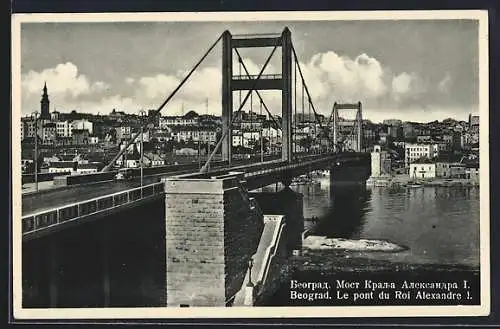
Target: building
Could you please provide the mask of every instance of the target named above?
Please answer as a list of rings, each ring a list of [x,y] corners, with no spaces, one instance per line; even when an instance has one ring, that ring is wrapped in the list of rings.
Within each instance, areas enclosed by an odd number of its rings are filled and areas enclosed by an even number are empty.
[[[53,155],[49,156],[47,156],[43,157],[43,164],[51,165],[49,164],[52,163],[60,161],[60,160],[57,156]]]
[[[416,131],[414,125],[414,124],[407,122],[403,124],[403,134],[405,139],[412,138],[416,136]]]
[[[476,115],[469,114],[469,120],[468,118],[469,128],[471,128],[475,126],[479,126],[479,117],[480,116]]]
[[[116,135],[117,143],[120,143],[121,141],[128,140],[131,138],[131,127],[127,125],[121,125],[123,126],[116,127]]]
[[[73,129],[72,132],[72,144],[75,145],[85,145],[89,144],[89,131],[85,129]]]
[[[78,163],[75,161],[58,161],[56,162],[51,162],[49,166],[49,173],[57,173],[66,172],[69,174],[73,173],[77,168]]]
[[[140,168],[141,164],[140,163],[140,155],[139,155],[135,152],[131,154],[129,154],[126,156],[125,165],[126,168]]]
[[[391,136],[392,139],[399,139],[403,138],[404,134],[403,133],[403,127],[398,125],[398,126],[393,125],[395,126],[390,125],[392,126],[388,126],[388,135]]]
[[[147,159],[149,160],[151,166],[155,167],[156,166],[161,166],[165,165],[165,160],[158,154],[152,153],[147,155]],[[145,157],[146,159],[146,156]]]
[[[461,134],[457,132],[451,131],[452,132],[442,135],[442,139],[448,146],[449,144],[449,149],[456,150],[460,149],[461,147]]]
[[[22,139],[35,137],[35,120],[32,118],[28,116],[21,119],[21,137]],[[37,121],[38,129],[38,133],[39,137],[40,137],[43,124],[40,120]]]
[[[243,136],[242,132],[238,131],[233,131],[232,138],[232,146],[243,146]]]
[[[391,174],[391,161],[390,154],[386,151],[381,149],[380,145],[375,145],[373,150],[371,153],[371,177],[377,177],[389,175]]]
[[[89,144],[95,145],[99,143],[99,137],[94,135],[90,135],[89,138]]]
[[[465,164],[466,170],[465,168],[465,172],[466,178],[470,179],[473,183],[479,184],[480,179],[479,166],[479,161],[472,161],[474,162],[469,162]]]
[[[57,134],[56,133],[56,125],[55,123],[49,122],[50,123],[46,123],[43,125],[42,134],[42,143],[45,145],[54,145],[55,143]]]
[[[76,173],[79,174],[85,174],[96,173],[99,171],[101,163],[78,163],[77,167],[76,168]]]
[[[67,121],[59,121],[55,122],[56,126],[56,132],[58,137],[72,137],[72,125],[69,121],[65,120]]]
[[[420,135],[418,136],[417,137],[417,143],[429,143],[433,140],[432,136],[428,135]]]
[[[388,144],[391,139],[388,133],[384,132],[380,132],[379,135],[379,141],[377,141],[381,144]],[[352,136],[351,139],[352,140],[356,137],[354,136]]]
[[[263,125],[262,121],[255,121],[245,120],[235,124],[238,128],[244,131],[248,131],[261,130]]]
[[[412,163],[417,160],[423,158],[431,159],[437,157],[439,154],[439,144],[410,143],[405,143],[405,166],[408,167]]]
[[[455,162],[437,161],[436,164],[436,177],[451,178],[465,178],[466,174],[466,168],[465,164]]]
[[[147,112],[148,120],[152,120],[151,121],[154,127],[158,127],[159,125],[160,118],[161,114],[156,110],[152,109],[149,109]],[[150,118],[153,117],[153,119]]]
[[[216,130],[209,127],[201,126],[200,127],[194,126],[175,126],[171,128],[172,139],[178,142],[184,141],[185,142],[191,141],[196,142],[208,143],[212,144],[216,143]]]
[[[431,160],[427,158],[422,158],[417,160],[410,164],[409,173],[410,179],[427,179],[436,177],[436,163]]]
[[[367,147],[375,146],[373,145],[375,144],[377,139],[377,135],[376,132],[372,126],[365,126],[363,129],[363,145]]]
[[[402,124],[402,120],[396,119],[387,119],[383,120],[383,122],[384,125],[393,126],[401,126]]]
[[[172,136],[170,132],[161,130],[156,130],[158,131],[154,131],[152,135],[152,140],[156,140],[158,142],[166,142],[172,139]]]
[[[21,141],[24,140],[25,133],[25,129],[26,123],[22,120],[21,120],[20,124],[21,128],[20,126],[21,130],[20,135]]]
[[[88,130],[89,134],[93,134],[93,123],[89,121],[86,119],[82,119],[80,120],[75,120],[71,122],[72,131],[73,130],[84,130],[84,129]]]
[[[69,146],[73,144],[73,140],[72,137],[57,137],[55,141],[55,146]]]
[[[245,132],[237,130],[234,130],[232,136],[232,145],[235,146],[242,146],[246,148],[250,148],[253,147],[254,143],[255,143],[261,139],[261,132],[259,131],[245,131]]]
[[[190,111],[183,116],[169,116],[161,117],[159,120],[159,127],[163,129],[167,128],[165,127],[180,126],[197,125],[199,120],[197,119],[199,118],[198,114],[194,111]]]
[[[46,83],[45,83],[43,88],[43,92],[41,102],[41,110],[40,119],[43,120],[50,120],[51,118],[51,116],[49,110],[50,102],[48,96]]]
[[[60,118],[60,112],[54,110],[51,114],[51,121],[58,121]]]

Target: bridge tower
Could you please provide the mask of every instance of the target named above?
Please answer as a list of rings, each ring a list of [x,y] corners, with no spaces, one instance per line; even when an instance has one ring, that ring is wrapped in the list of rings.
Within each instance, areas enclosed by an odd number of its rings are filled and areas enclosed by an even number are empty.
[[[342,104],[335,102],[333,106],[333,136],[334,150],[339,151],[338,147],[345,147],[347,143],[351,145],[353,150],[357,152],[361,152],[363,145],[363,129],[362,106],[361,102],[350,104],[346,103]],[[342,125],[339,116],[338,110],[356,110],[356,117],[352,126],[352,128],[349,132],[347,136],[342,134],[343,132],[341,127]]]
[[[223,32],[222,62],[222,136],[225,136],[222,145],[222,159],[231,163],[232,155],[232,129],[231,125],[233,113],[233,91],[247,90],[281,90],[282,94],[282,160],[290,161],[292,158],[292,48],[291,33],[289,29],[285,28],[281,34],[267,35],[244,35],[234,36],[228,31]],[[253,48],[276,47],[274,46],[282,47],[282,70],[281,75],[262,75],[258,81],[256,81],[257,76],[246,76],[248,75],[236,76],[233,75],[233,49],[240,48]]]

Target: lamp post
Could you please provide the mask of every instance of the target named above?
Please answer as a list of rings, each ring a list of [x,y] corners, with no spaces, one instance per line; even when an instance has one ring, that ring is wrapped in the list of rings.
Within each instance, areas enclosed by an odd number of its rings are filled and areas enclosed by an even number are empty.
[[[260,144],[261,158],[261,162],[264,162],[263,143],[263,133],[261,129],[260,134]]]
[[[35,129],[34,128],[35,134],[35,141],[34,152],[35,150],[34,159],[34,167],[35,187],[35,191],[38,192],[38,111],[37,113],[36,111],[32,113],[32,117],[34,121]]]
[[[198,131],[198,159],[199,171],[201,168],[201,149],[200,132]]]
[[[140,112],[139,110],[140,120],[140,147],[141,151],[140,158],[140,171],[141,191],[141,197],[142,197],[143,177],[143,154],[144,156],[143,147],[143,124],[144,120],[143,119],[146,114],[147,113],[143,110],[141,110]]]

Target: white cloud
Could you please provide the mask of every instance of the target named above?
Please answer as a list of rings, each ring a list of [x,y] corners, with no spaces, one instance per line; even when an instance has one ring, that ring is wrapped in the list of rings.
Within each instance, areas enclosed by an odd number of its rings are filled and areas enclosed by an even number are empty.
[[[323,98],[334,94],[336,98],[343,99],[346,101],[355,101],[362,99],[376,98],[381,96],[386,92],[387,88],[384,81],[384,71],[379,61],[363,53],[357,56],[354,60],[348,57],[339,55],[332,51],[314,55],[310,62],[304,65],[305,69],[304,75],[307,83],[319,97]]]
[[[33,94],[40,95],[44,84],[46,82],[51,94],[62,94],[66,96],[77,97],[91,92],[102,91],[110,87],[103,82],[99,81],[92,83],[91,84],[85,75],[79,74],[77,66],[70,62],[58,65],[54,68],[45,69],[41,72],[31,71],[22,76],[22,86],[24,94]]]
[[[38,72],[31,71],[22,77],[23,97],[23,108],[27,111],[39,107],[40,94],[44,81],[47,81],[52,109],[56,108],[63,111],[75,109],[86,112],[97,113],[108,113],[114,108],[134,113],[143,108],[158,108],[179,84],[188,72],[180,71],[169,75],[163,73],[135,78],[129,77],[122,80],[128,86],[119,94],[111,94],[110,90],[114,86],[102,81],[93,82],[79,72],[77,66],[69,62]],[[321,113],[329,115],[333,102],[355,102],[360,101],[374,107],[381,104],[393,102],[397,103],[406,97],[410,97],[419,90],[419,82],[416,74],[404,72],[394,76],[389,68],[384,66],[375,58],[364,53],[352,58],[329,51],[314,55],[309,61],[300,65],[315,107]],[[201,113],[205,113],[207,100],[210,113],[221,115],[221,72],[219,66],[199,68],[187,81],[162,112],[166,114],[181,114],[184,107],[184,114],[189,109],[194,109]],[[277,114],[281,112],[281,93],[277,91],[259,91],[272,113]],[[254,75],[259,73],[263,63],[257,63],[250,57],[243,60],[250,74]],[[297,82],[297,111],[302,111],[300,78]],[[281,68],[269,65],[264,72],[269,74],[281,72]],[[253,93],[253,111],[259,111],[259,98]],[[233,103],[235,111],[239,106],[239,94],[235,91]],[[238,64],[235,58],[233,73],[238,75]],[[249,99],[243,110],[248,111],[251,105]],[[305,111],[309,111],[306,98]],[[248,91],[242,91],[242,99]],[[443,87],[449,82],[443,80]]]
[[[176,77],[160,74],[155,76],[145,77],[140,78],[138,81],[140,88],[137,92],[138,96],[146,97],[149,99],[155,99],[163,96],[166,97],[166,94],[174,89],[178,85],[180,81]]]
[[[97,81],[91,85],[91,90],[97,92],[101,92],[107,90],[109,90],[110,86],[110,85],[101,81]]]
[[[409,74],[405,72],[402,73],[394,77],[392,81],[392,90],[397,94],[405,94],[411,91],[411,85],[415,78],[413,74]]]

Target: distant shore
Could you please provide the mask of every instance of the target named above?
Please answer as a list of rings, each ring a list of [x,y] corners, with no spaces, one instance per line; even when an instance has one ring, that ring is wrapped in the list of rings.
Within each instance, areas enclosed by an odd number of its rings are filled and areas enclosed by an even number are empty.
[[[417,179],[412,179],[406,174],[400,174],[398,175],[378,177],[371,177],[365,182],[369,186],[392,187],[407,187],[430,186],[439,186],[448,187],[452,186],[473,187],[479,187],[479,182],[475,180],[471,179],[461,178],[451,178],[447,179],[441,178]]]

